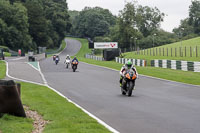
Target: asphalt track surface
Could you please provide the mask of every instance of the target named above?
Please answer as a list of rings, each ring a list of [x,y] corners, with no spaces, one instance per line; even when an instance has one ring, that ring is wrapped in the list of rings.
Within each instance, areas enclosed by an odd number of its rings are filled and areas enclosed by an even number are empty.
[[[82,45],[78,41],[70,40],[66,40],[67,44],[67,48],[60,54],[61,61],[56,66],[51,57],[40,62],[41,70],[45,77],[49,85],[55,89],[99,118],[115,129],[122,133],[196,133],[200,132],[200,87],[196,86],[179,83],[142,76],[136,81],[136,89],[133,93],[133,97],[129,97],[121,95],[119,84],[119,72],[100,67],[95,66],[80,62],[76,73],[72,72],[72,69],[65,69],[64,60],[67,54],[72,55],[76,54]]]

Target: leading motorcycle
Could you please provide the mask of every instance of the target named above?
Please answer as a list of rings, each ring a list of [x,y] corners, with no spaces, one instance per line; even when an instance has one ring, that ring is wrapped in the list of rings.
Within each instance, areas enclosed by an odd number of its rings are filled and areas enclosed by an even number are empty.
[[[75,72],[77,68],[78,64],[78,63],[75,59],[72,63],[72,68],[74,73]]]
[[[121,91],[123,95],[127,95],[126,94],[129,96],[133,95],[132,94],[132,90],[133,91],[135,85],[135,81],[137,77],[135,72],[132,70],[127,70],[127,72],[126,72],[124,77],[122,81]]]

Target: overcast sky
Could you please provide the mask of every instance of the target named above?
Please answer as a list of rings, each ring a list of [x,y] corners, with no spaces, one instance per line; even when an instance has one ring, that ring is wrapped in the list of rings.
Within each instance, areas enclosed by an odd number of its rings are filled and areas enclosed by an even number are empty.
[[[138,2],[139,4],[144,6],[146,5],[151,7],[155,7],[156,6],[159,10],[167,15],[164,19],[164,22],[161,23],[161,28],[162,28],[167,31],[171,32],[173,28],[178,27],[180,23],[180,20],[185,18],[188,17],[189,7],[191,4],[191,0],[138,0]],[[69,10],[74,10],[81,11],[85,6],[92,7],[98,6],[104,8],[109,9],[114,15],[118,15],[119,11],[123,9],[125,4],[125,0],[71,0],[67,0]],[[128,2],[133,1],[131,0],[126,0]]]

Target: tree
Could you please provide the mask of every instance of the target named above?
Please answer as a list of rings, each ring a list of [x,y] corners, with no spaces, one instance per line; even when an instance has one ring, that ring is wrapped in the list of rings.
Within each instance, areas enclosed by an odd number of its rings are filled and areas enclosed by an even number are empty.
[[[44,14],[45,12],[45,17],[48,21],[49,26],[48,24],[49,29],[48,34],[52,39],[54,43],[55,46],[59,46],[61,42],[64,38],[67,33],[69,33],[72,25],[71,26],[70,17],[68,11],[67,3],[63,0],[42,0],[43,4]]]
[[[194,28],[194,33],[199,34],[200,34],[200,1],[198,0],[193,0],[192,3],[192,5],[190,5],[189,10],[189,22],[188,20],[189,25],[193,26]]]
[[[160,13],[160,11],[155,7],[156,8],[151,8],[147,6],[144,7],[140,5],[137,5],[137,1],[133,1],[135,2],[129,2],[127,3],[122,11],[120,11],[119,19],[118,23],[119,27],[119,37],[120,47],[125,48],[129,48],[131,43],[132,44],[135,39],[132,38],[142,39],[140,38],[146,37],[152,34],[158,30],[160,26],[160,22],[162,22],[163,21],[164,13]]]
[[[109,11],[109,10],[98,7],[92,8],[86,7],[85,9],[81,11],[77,17],[75,18],[74,27],[73,31],[75,31],[75,35],[81,37],[88,37],[93,38],[97,36],[103,36],[108,33],[109,33],[109,27],[115,24],[116,19]]]
[[[136,20],[137,18],[137,26],[139,29],[141,33],[142,31],[143,36],[146,37],[149,35],[150,35],[160,27],[160,23],[163,21],[164,13],[161,13],[158,8],[154,7],[156,8],[151,8],[147,6],[143,7],[140,4],[139,7],[137,9]]]
[[[2,27],[0,33],[2,35],[1,37],[1,41],[2,45],[5,45],[11,48],[16,50],[16,49],[20,48],[24,50],[26,50],[32,48],[32,44],[31,46],[32,41],[30,36],[28,32],[28,26],[29,26],[28,22],[27,9],[20,3],[15,3],[12,5],[8,2],[10,1],[3,0],[1,1],[0,2],[0,12],[1,20],[0,22]]]
[[[48,39],[49,41],[49,37],[47,33],[48,27],[46,18],[45,18],[43,9],[41,4],[38,0],[32,1],[34,0],[27,0],[25,4],[25,5],[28,10],[29,24],[29,32],[32,37],[33,37],[33,41],[35,42],[37,46],[46,46],[50,45]]]

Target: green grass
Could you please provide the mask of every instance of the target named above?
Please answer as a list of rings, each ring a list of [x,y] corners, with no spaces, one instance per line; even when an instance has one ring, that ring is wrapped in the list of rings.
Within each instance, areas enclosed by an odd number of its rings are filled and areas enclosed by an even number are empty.
[[[7,52],[4,52],[4,56],[7,57],[11,57],[11,53]]]
[[[13,116],[5,114],[1,119],[0,117],[0,131],[2,131],[2,133],[31,133],[31,132],[33,128],[32,123],[34,122],[31,119],[18,117]]]
[[[163,79],[165,79],[180,82],[196,85],[200,85],[199,78],[200,80],[200,73],[190,72],[192,71],[186,71],[176,70],[160,68],[150,67],[142,67],[136,66],[137,70],[139,74],[146,75]],[[90,59],[82,58],[80,58],[80,62],[81,61],[91,64],[97,65],[114,69],[120,71],[122,64],[117,63],[113,61],[98,61]]]
[[[62,41],[61,48],[60,49],[47,49],[47,52],[46,52],[48,54],[47,57],[51,57],[52,55],[59,53],[59,52],[63,51],[65,48],[66,46],[65,40]],[[48,53],[49,53],[49,54]]]
[[[30,107],[31,110],[35,110],[36,111],[44,117],[42,118],[49,121],[49,122],[45,127],[43,133],[104,133],[109,132],[105,127],[101,125],[95,120],[89,116],[80,109],[76,107],[76,106],[69,102],[64,98],[55,93],[55,92],[44,86],[21,82],[21,91],[22,103]],[[12,132],[19,133],[29,133],[33,130],[32,124],[32,120],[24,118],[17,117],[6,115],[4,115],[0,120],[0,130],[4,133],[8,133]]]
[[[6,75],[6,65],[4,61],[0,61],[0,79],[4,79]]]
[[[8,52],[9,50],[9,48],[5,46],[0,46],[0,49],[3,49],[4,53],[5,51]]]
[[[84,57],[86,53],[91,53],[91,49],[89,49],[88,45],[88,41],[85,39],[77,38],[67,37],[68,39],[72,39],[77,40],[81,42],[82,46],[79,52],[77,52],[79,53],[75,55],[78,57]]]
[[[164,79],[180,82],[197,85],[200,85],[199,78],[200,80],[200,73],[198,73],[187,71],[176,70],[160,68],[150,67],[142,67],[136,66],[138,73],[141,74],[149,76],[151,76]],[[80,61],[85,62],[91,64],[107,67],[118,70],[120,70],[122,66],[122,64],[117,63],[114,61],[97,61],[92,59],[88,59],[84,58],[84,54],[89,52],[87,40],[84,41],[84,39],[70,38],[72,39],[81,40],[82,44],[82,47],[79,53],[76,55]]]
[[[80,109],[76,107],[76,106],[69,102],[64,98],[55,93],[55,92],[44,86],[21,82],[21,93],[22,103],[30,107],[31,110],[35,110],[36,111],[43,116],[44,119],[49,121],[49,122],[45,127],[43,133],[78,133],[103,133],[110,132],[105,127],[101,125],[95,120],[89,116]],[[34,122],[30,119],[17,117],[9,115],[4,115],[0,120],[0,130],[4,133],[12,133],[10,132],[19,133],[30,133],[33,129],[32,122]],[[4,76],[5,74],[6,67],[5,62],[1,61],[0,62],[0,71]]]
[[[31,109],[35,110],[41,114],[45,120],[50,120],[50,122],[45,126],[44,133],[67,133],[65,132],[72,133],[78,133],[82,132],[93,133],[100,133],[109,132],[106,128],[101,125],[97,123],[97,121],[90,117],[81,110],[71,103],[67,102],[66,99],[60,96],[53,91],[46,87],[27,83],[21,83],[22,89],[22,98],[23,104],[28,105]]]
[[[148,65],[150,65],[150,60],[159,59],[177,60],[194,61],[200,61],[200,37],[196,37],[198,38],[195,38],[183,41],[182,42],[178,42],[170,44],[157,47],[154,48],[154,57],[153,54],[153,48],[149,49],[143,50],[140,51],[140,54],[136,54],[136,52],[130,52],[124,53],[124,58],[130,58],[139,59],[143,59],[148,61]],[[192,50],[192,56],[191,58],[190,51],[190,46]],[[186,57],[185,54],[185,46],[186,48]],[[198,53],[197,58],[196,56],[196,52]],[[175,47],[176,49],[176,55],[175,52]],[[156,53],[156,48],[157,50],[157,56]],[[167,53],[167,48],[168,50],[168,56]],[[196,45],[197,47],[197,52],[196,49]],[[164,48],[164,52],[163,54],[163,50]],[[172,52],[171,54],[171,50],[172,48]],[[147,56],[147,52],[148,50],[148,54]],[[151,50],[151,54],[150,56],[150,52]],[[181,52],[180,50],[181,47]],[[144,52],[145,50],[145,54]],[[164,53],[164,57],[163,55]]]

